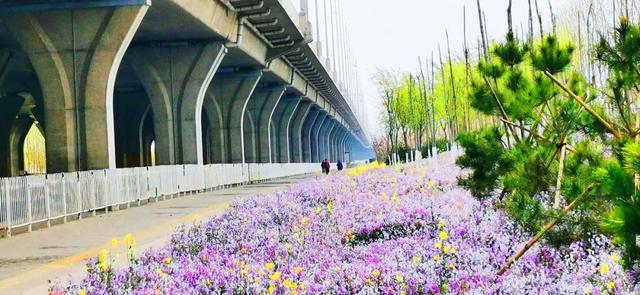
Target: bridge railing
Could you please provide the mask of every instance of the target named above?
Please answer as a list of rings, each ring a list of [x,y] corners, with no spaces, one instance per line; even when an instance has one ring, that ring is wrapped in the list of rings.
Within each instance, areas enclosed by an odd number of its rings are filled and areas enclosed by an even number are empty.
[[[118,207],[156,198],[184,193],[223,188],[232,185],[242,184],[295,175],[318,172],[320,164],[312,163],[292,163],[290,164],[229,164],[199,165],[181,165],[101,170],[4,178],[0,178],[0,230],[10,235],[13,228],[25,227],[30,231],[33,225],[46,222],[49,227],[52,221],[61,219],[65,222],[71,215],[82,219],[82,214]]]

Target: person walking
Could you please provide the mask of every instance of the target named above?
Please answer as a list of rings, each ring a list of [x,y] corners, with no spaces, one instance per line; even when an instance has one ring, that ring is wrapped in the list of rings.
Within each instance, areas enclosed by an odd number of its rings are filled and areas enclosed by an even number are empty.
[[[341,160],[338,160],[337,165],[337,167],[338,171],[342,171],[344,167],[344,166]]]
[[[321,167],[322,165],[323,173],[327,175],[328,175],[330,171],[330,164],[328,160],[329,159],[324,159],[324,162],[323,160]]]

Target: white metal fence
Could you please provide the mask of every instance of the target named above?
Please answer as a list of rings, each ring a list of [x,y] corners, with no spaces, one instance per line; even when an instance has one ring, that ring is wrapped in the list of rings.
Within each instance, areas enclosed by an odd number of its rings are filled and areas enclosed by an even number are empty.
[[[163,166],[89,171],[5,178],[0,178],[0,230],[5,230],[9,236],[12,229],[26,226],[30,231],[33,224],[54,220],[80,214],[108,208],[114,206],[125,205],[153,198],[181,193],[213,189],[276,178],[315,172],[319,172],[321,166],[316,163],[293,163],[289,164],[231,164]]]

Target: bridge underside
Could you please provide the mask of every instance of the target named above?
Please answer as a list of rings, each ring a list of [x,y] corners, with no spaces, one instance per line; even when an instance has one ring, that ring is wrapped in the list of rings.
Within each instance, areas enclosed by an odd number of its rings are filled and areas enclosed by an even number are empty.
[[[286,56],[292,52],[309,60],[304,34],[289,27],[265,34],[269,19],[260,19],[266,15],[252,12],[239,4],[235,9],[220,1],[204,0],[199,1],[155,0],[151,6],[144,0],[134,1],[68,1],[67,5],[46,4],[4,4],[0,6],[0,126],[0,176],[14,176],[25,170],[23,149],[26,135],[33,124],[43,131],[46,144],[46,172],[63,172],[112,168],[183,164],[316,162],[327,157],[332,161],[362,158],[366,153],[362,137],[354,131],[358,129],[330,82],[319,80],[324,70],[320,64],[308,63],[319,76],[307,75]],[[287,16],[271,4],[267,7],[275,11],[268,17],[287,20]],[[285,34],[295,42],[278,43],[279,34]]]

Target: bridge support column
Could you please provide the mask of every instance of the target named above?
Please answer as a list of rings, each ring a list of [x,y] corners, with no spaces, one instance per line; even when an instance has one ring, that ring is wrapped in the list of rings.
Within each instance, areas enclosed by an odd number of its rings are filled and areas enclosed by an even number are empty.
[[[245,163],[245,143],[244,129],[246,111],[249,100],[262,76],[262,71],[251,71],[253,72],[233,73],[221,73],[215,76],[209,88],[210,99],[215,99],[214,105],[221,111],[219,113],[222,124],[214,124],[212,132],[214,139],[213,150],[219,153],[214,154],[214,159],[216,163]]]
[[[152,125],[150,118],[153,116],[146,94],[141,88],[140,90],[121,92],[116,92],[115,107],[115,128],[117,168],[140,167],[152,164],[145,160],[145,156],[144,148],[145,146],[144,137],[153,134]]]
[[[332,142],[332,151],[334,159],[338,160],[342,160],[343,159],[339,156],[338,147],[338,141],[340,136],[342,132],[342,125],[339,125],[339,126],[335,133],[334,134]]]
[[[319,132],[318,139],[318,159],[321,161],[325,159],[329,159],[328,147],[328,143],[329,135],[333,128],[335,124],[335,120],[330,116],[328,116],[322,126]]]
[[[308,121],[307,118],[312,114],[316,114],[312,112],[313,108],[313,104],[309,101],[301,101],[291,121],[290,132],[288,139],[290,143],[289,148],[289,154],[288,156],[291,160],[291,162],[298,163],[304,162],[303,145],[303,125]]]
[[[321,110],[315,121],[311,130],[310,138],[310,162],[318,162],[323,161],[319,157],[319,138],[320,130],[324,124],[326,119],[327,119],[328,115],[324,110]]]
[[[224,57],[227,50],[221,43],[198,43],[184,45],[162,44],[152,47],[139,47],[132,50],[132,62],[142,84],[149,96],[153,110],[156,139],[156,145],[157,163],[162,164],[203,164],[202,110],[206,92],[212,79]]]
[[[290,155],[291,140],[290,139],[291,127],[293,124],[293,118],[301,103],[301,97],[298,95],[285,95],[279,103],[274,112],[273,119],[274,132],[272,136],[274,143],[272,146],[272,158],[274,162],[285,163],[291,163],[292,159]]]
[[[11,144],[11,138],[13,126],[16,118],[25,100],[23,97],[16,95],[8,95],[1,98],[0,99],[0,118],[0,176],[15,176],[13,166],[11,154],[13,151]]]
[[[311,110],[306,119],[302,127],[301,133],[302,151],[302,161],[305,162],[310,163],[313,161],[312,156],[312,137],[314,126],[322,113],[321,109],[315,105]]]
[[[342,131],[342,133],[338,139],[338,156],[343,162],[345,161],[344,156],[344,141],[347,136],[347,134],[349,134],[347,130],[343,128]]]
[[[147,10],[148,5],[64,10],[6,15],[1,16],[28,56],[37,74],[44,97],[45,129],[48,172],[58,172],[110,168],[115,168],[116,164],[113,113],[113,90],[117,72],[125,52]]]
[[[341,127],[340,123],[336,121],[334,127],[331,131],[329,135],[328,146],[328,152],[329,156],[332,161],[337,161],[336,144],[335,146],[336,135],[338,134]]]
[[[271,163],[273,160],[271,156],[272,154],[271,150],[276,148],[271,146],[271,123],[275,109],[284,93],[286,86],[282,85],[266,85],[255,90],[248,102],[247,109],[253,120],[253,128],[244,130],[245,134],[249,133],[254,142],[253,147],[250,143],[245,143],[245,147],[249,149],[254,148],[251,154],[246,151],[246,161],[252,163]]]
[[[332,142],[333,157],[337,160],[342,160],[342,158],[339,154],[338,149],[338,141],[343,131],[343,126],[340,124],[334,134]]]

